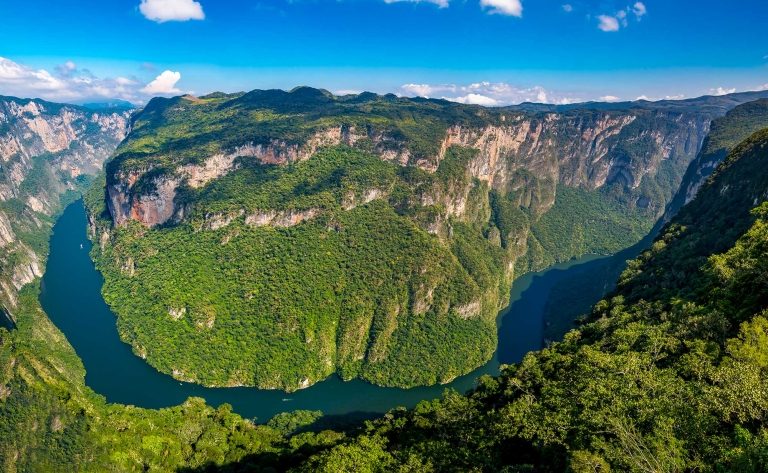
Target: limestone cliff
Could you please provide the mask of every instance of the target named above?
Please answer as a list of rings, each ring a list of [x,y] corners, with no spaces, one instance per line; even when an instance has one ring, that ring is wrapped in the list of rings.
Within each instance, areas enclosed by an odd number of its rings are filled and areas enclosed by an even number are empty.
[[[701,187],[736,145],[747,138],[752,134],[768,126],[768,99],[762,99],[740,105],[729,112],[724,116],[713,121],[711,132],[705,141],[700,152],[688,168],[682,180],[679,190],[669,205],[664,216],[665,221],[670,221],[681,208],[695,198]]]
[[[21,287],[42,275],[47,250],[39,246],[40,236],[48,233],[52,225],[51,217],[61,210],[61,195],[68,190],[81,190],[89,181],[89,177],[101,170],[105,161],[129,132],[129,110],[91,110],[77,106],[0,96],[0,268],[0,300],[12,314],[17,301],[17,292]]]
[[[255,91],[247,94],[154,100],[132,118],[132,130],[107,167],[104,186],[88,198],[94,224],[92,238],[101,246],[95,262],[105,276],[104,296],[117,315],[120,337],[157,369],[183,379],[216,386],[245,385],[291,390],[310,385],[335,372],[344,379],[359,377],[378,384],[403,387],[444,382],[472,370],[490,358],[496,343],[495,314],[508,302],[509,286],[517,275],[589,253],[609,254],[633,245],[649,231],[676,190],[683,173],[702,145],[713,117],[711,110],[630,108],[610,110],[590,108],[535,113],[507,108],[487,108],[440,101],[372,95],[337,97],[324,91],[304,88],[291,91]],[[222,350],[219,340],[235,341],[236,350],[213,362],[208,354]]]
[[[635,199],[628,205],[644,207],[657,218],[667,202],[664,196],[646,195],[637,190],[645,180],[653,183],[663,162],[684,166],[693,159],[709,129],[710,116],[703,114],[637,110],[613,112],[593,111],[565,114],[530,115],[497,110],[498,125],[491,119],[481,126],[456,124],[448,125],[434,143],[435,154],[417,155],[409,150],[409,140],[368,128],[347,124],[315,130],[304,142],[290,145],[277,138],[271,138],[266,145],[246,141],[195,163],[160,168],[151,165],[128,171],[117,169],[108,179],[109,208],[116,225],[133,218],[150,227],[182,220],[186,211],[176,201],[179,186],[198,188],[237,169],[239,160],[250,159],[266,164],[283,165],[306,160],[322,146],[344,145],[365,148],[384,160],[404,166],[414,166],[431,173],[436,172],[449,146],[458,146],[478,151],[468,167],[470,177],[486,181],[492,189],[525,190],[532,178],[547,188],[549,197],[545,202],[531,204],[530,196],[524,198],[523,206],[536,206],[535,212],[544,213],[554,202],[557,184],[593,190],[616,183]],[[424,197],[425,202],[443,202],[450,215],[461,215],[462,211],[461,198],[466,188],[451,196],[432,195]],[[138,192],[134,186],[138,181],[143,184]]]

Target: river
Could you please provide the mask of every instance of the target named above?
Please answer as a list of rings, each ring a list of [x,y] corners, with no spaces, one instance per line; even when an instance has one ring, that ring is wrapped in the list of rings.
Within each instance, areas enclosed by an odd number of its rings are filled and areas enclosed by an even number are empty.
[[[87,373],[86,384],[108,401],[147,408],[162,408],[180,404],[191,396],[203,397],[210,405],[231,404],[235,412],[247,418],[258,418],[262,423],[278,413],[300,409],[319,410],[328,415],[367,415],[386,412],[397,406],[414,407],[419,401],[439,398],[447,387],[463,392],[473,387],[476,378],[486,374],[498,375],[500,365],[520,362],[527,352],[541,349],[543,337],[543,313],[551,290],[558,281],[576,276],[602,264],[602,258],[592,255],[554,266],[542,272],[524,275],[514,282],[509,306],[498,314],[499,338],[498,350],[487,364],[447,385],[407,389],[378,387],[360,380],[343,382],[335,375],[306,389],[293,393],[244,387],[232,388],[208,388],[178,381],[157,371],[132,352],[130,346],[119,339],[114,315],[101,296],[103,279],[90,259],[91,244],[86,234],[87,222],[82,201],[77,201],[67,208],[54,226],[47,268],[41,283],[40,302],[53,323],[63,332],[83,362]]]

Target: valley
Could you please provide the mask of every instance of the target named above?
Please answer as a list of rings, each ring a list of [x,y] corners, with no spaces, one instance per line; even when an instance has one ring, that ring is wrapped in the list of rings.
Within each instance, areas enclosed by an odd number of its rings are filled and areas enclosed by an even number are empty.
[[[195,156],[198,148],[217,157],[226,136],[207,141],[214,127],[188,132],[189,151],[162,140],[185,135],[176,128],[190,125],[175,101],[176,109],[152,109],[145,125],[133,117],[129,134],[100,178],[70,181],[58,173],[59,157],[42,161],[41,172],[57,186],[18,187],[25,209],[8,220],[45,218],[45,211],[26,210],[46,195],[52,203],[48,223],[33,231],[47,275],[8,294],[11,332],[0,328],[1,459],[10,472],[46,464],[74,471],[100,471],[108,464],[125,472],[147,464],[160,471],[337,471],[351,452],[367,469],[411,466],[417,471],[464,471],[472,465],[523,468],[535,463],[552,472],[587,461],[634,469],[634,457],[621,452],[626,439],[639,437],[658,461],[695,465],[748,461],[762,449],[760,428],[740,426],[761,416],[759,392],[741,401],[734,389],[760,380],[759,360],[748,338],[761,335],[761,288],[750,286],[760,266],[761,210],[749,213],[765,196],[764,131],[765,103],[754,102],[713,123],[730,153],[692,201],[662,229],[659,238],[621,273],[617,289],[559,343],[542,350],[546,301],[563,301],[563,284],[593,305],[609,289],[607,264],[589,253],[611,254],[642,240],[695,166],[705,166],[707,114],[688,121],[688,131],[664,121],[681,113],[652,114],[670,134],[630,149],[620,142],[604,147],[606,161],[579,176],[606,176],[602,184],[541,163],[561,161],[553,138],[550,152],[530,150],[499,161],[500,148],[476,132],[449,132],[439,146],[411,142],[397,119],[374,133],[405,133],[396,146],[331,140],[302,158],[301,136],[317,136],[316,128],[269,149],[256,143],[229,163]],[[231,313],[245,313],[253,300],[256,307],[286,308],[270,324],[289,329],[280,343],[323,339],[324,330],[342,324],[324,351],[283,344],[277,351],[254,350],[264,360],[247,362]],[[242,365],[275,366],[257,373],[269,389],[198,386],[246,384]],[[734,435],[749,439],[737,457],[701,439],[707,435],[727,446]],[[538,417],[549,413],[577,430],[564,436]],[[673,429],[645,421],[690,416],[700,433],[684,422]],[[638,384],[622,389],[614,370],[631,370]],[[274,109],[306,113],[307,103],[282,100]],[[324,425],[319,412],[361,416]],[[305,378],[308,368],[327,363],[321,354],[340,364]],[[581,393],[562,398],[560,385],[578,384]],[[248,95],[209,98],[216,107]],[[634,143],[649,135],[641,129],[621,139]],[[489,455],[511,441],[510,457]],[[623,168],[644,156],[649,168]],[[588,256],[538,273],[532,272],[582,255]],[[582,429],[602,429],[604,436],[581,436]],[[179,370],[179,353],[195,357]],[[483,108],[458,109],[450,114],[480,113]],[[76,199],[85,187],[86,215]],[[29,264],[9,257],[3,268]],[[324,314],[343,314],[324,327]],[[124,164],[129,181],[115,180]],[[376,418],[360,431],[359,418]],[[222,323],[232,331],[211,335]],[[193,367],[206,366],[206,382]],[[394,318],[376,309],[395,307]],[[21,434],[20,425],[43,426]],[[398,350],[403,358],[380,362]],[[300,291],[328,287],[322,295]],[[685,409],[696,398],[696,416]],[[106,299],[118,316],[117,331]],[[493,161],[495,172],[477,171]],[[382,279],[372,290],[370,274]],[[261,426],[240,416],[260,417]],[[319,97],[309,91],[311,110]],[[377,342],[383,333],[396,343]],[[419,363],[400,362],[418,355]]]
[[[513,278],[588,254],[612,254],[639,241],[661,216],[709,130],[712,111],[691,108],[576,109],[555,113],[483,108],[447,102],[365,94],[337,97],[323,90],[301,87],[288,92],[271,90],[154,100],[132,118],[132,130],[107,166],[105,181],[93,186],[86,199],[98,269],[105,275],[104,298],[117,314],[120,337],[153,367],[180,380],[210,386],[253,386],[290,392],[307,387],[335,373],[345,380],[357,378],[382,386],[406,388],[446,383],[488,362],[497,344],[495,316],[506,305]]]

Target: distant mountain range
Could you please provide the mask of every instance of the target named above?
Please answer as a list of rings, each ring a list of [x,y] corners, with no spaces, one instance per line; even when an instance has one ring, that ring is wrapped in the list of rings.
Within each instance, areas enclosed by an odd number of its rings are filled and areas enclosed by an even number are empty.
[[[650,101],[646,100],[614,102],[589,102],[561,105],[530,103],[524,103],[507,107],[507,108],[537,112],[562,112],[577,109],[617,110],[637,108],[701,113],[703,112],[710,113],[716,116],[721,116],[739,104],[764,98],[768,98],[768,90],[764,91],[758,91],[737,93],[719,96],[704,96],[690,99]]]
[[[92,99],[88,100],[82,100],[73,103],[90,109],[114,109],[119,108],[132,110],[140,108],[139,106],[135,105],[130,102],[118,99],[95,100]]]

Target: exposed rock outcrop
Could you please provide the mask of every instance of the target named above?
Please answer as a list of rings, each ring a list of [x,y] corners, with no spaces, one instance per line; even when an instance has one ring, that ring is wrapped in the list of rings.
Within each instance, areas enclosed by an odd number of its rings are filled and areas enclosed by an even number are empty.
[[[111,214],[116,225],[133,218],[150,227],[183,219],[185,212],[175,204],[178,186],[183,185],[198,188],[236,169],[238,159],[254,159],[263,164],[285,164],[309,159],[320,147],[343,144],[354,146],[364,139],[381,159],[402,165],[416,166],[428,172],[436,172],[450,145],[478,150],[468,167],[470,177],[487,182],[492,189],[524,189],[527,181],[516,176],[523,171],[548,187],[549,199],[536,211],[545,212],[553,204],[558,183],[593,190],[609,184],[618,183],[629,189],[637,188],[645,176],[657,174],[661,161],[672,160],[687,163],[694,157],[709,129],[709,116],[666,112],[595,112],[590,114],[565,115],[552,113],[533,117],[526,115],[504,116],[504,125],[471,126],[455,125],[448,127],[436,156],[414,157],[406,143],[384,133],[358,129],[351,125],[330,127],[316,131],[302,146],[275,139],[268,145],[245,143],[228,152],[212,156],[200,164],[179,166],[173,174],[153,178],[154,191],[142,194],[132,191],[133,184],[151,168],[112,177],[108,188]],[[450,216],[463,214],[462,191],[455,202],[442,196],[424,196],[426,206],[429,201],[444,203]],[[373,195],[351,197],[343,205],[350,208],[387,194],[384,190],[372,189]],[[627,143],[648,142],[645,153],[627,153]],[[658,214],[666,203],[647,200],[640,203]],[[642,113],[646,125],[632,127]]]
[[[50,230],[50,223],[38,215],[52,215],[61,208],[60,194],[76,188],[77,176],[95,174],[102,169],[104,163],[128,133],[130,113],[123,110],[107,113],[70,105],[0,96],[0,201],[17,199],[15,212],[0,212],[0,264],[3,270],[0,276],[0,300],[12,315],[18,300],[18,290],[42,275],[46,255],[39,254],[18,240],[14,228],[27,233],[45,232]]]
[[[247,225],[256,226],[265,226],[269,225],[275,227],[291,227],[303,221],[315,217],[319,211],[315,208],[302,211],[260,211],[247,216],[245,221]]]

